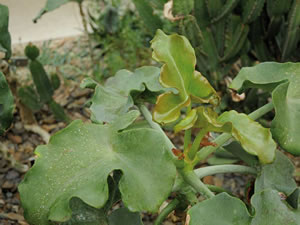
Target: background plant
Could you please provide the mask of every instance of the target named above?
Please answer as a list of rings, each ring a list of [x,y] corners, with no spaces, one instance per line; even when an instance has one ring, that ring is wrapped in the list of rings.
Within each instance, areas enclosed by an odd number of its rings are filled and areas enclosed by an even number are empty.
[[[44,104],[47,104],[54,115],[57,119],[62,121],[69,122],[70,120],[65,113],[63,108],[59,104],[54,101],[53,96],[55,90],[59,88],[60,84],[59,77],[55,74],[49,77],[44,68],[37,58],[38,58],[39,54],[39,50],[35,45],[29,44],[25,49],[25,54],[30,60],[29,67],[32,77],[34,83],[34,87],[30,86],[23,86],[18,89],[18,94],[21,101],[33,111],[40,111]]]
[[[290,129],[280,133],[277,128],[296,116],[286,111],[283,98],[277,98],[277,94],[291,82],[296,82],[292,78],[300,76],[299,63],[263,63],[253,67],[242,69],[232,86],[237,89],[249,83],[244,81],[251,79],[248,74],[255,74],[254,79],[262,78],[260,72],[275,74],[275,82],[263,82],[252,80],[253,84],[259,86],[263,83],[272,93],[273,101],[248,115],[234,111],[227,111],[220,115],[214,111],[221,99],[205,77],[195,70],[196,59],[194,49],[185,37],[174,34],[168,36],[159,30],[152,41],[153,58],[163,64],[161,70],[155,67],[143,67],[132,72],[122,69],[102,86],[88,77],[81,86],[95,89],[91,107],[93,124],[76,121],[52,137],[48,145],[38,147],[36,151],[38,157],[32,169],[28,172],[19,188],[26,218],[29,223],[42,225],[54,222],[66,224],[133,224],[142,224],[138,211],[156,212],[161,204],[172,194],[174,199],[164,209],[153,224],[159,225],[169,213],[175,209],[187,212],[191,218],[189,224],[220,225],[225,223],[237,225],[242,223],[252,225],[269,223],[276,224],[299,224],[299,189],[293,179],[294,167],[286,156],[278,150],[275,142],[272,137],[286,150],[294,154],[300,154],[291,144],[286,145],[280,141],[287,137],[297,145],[297,140],[291,137]],[[239,199],[227,193],[221,188],[213,186],[206,186],[199,178],[209,175],[228,172],[252,174],[256,177],[253,195],[248,196],[251,201],[246,204]],[[233,139],[242,147],[232,153],[247,165],[222,165],[195,169],[195,167],[225,143]],[[153,111],[153,118],[156,122],[163,123],[175,122],[174,131],[185,133],[183,148],[175,147],[157,123],[152,120],[152,116],[143,103],[154,99],[159,95]],[[276,115],[272,129],[264,128],[255,120],[275,108]],[[121,199],[125,208],[112,212],[108,209]],[[291,85],[287,96],[297,102],[299,97]],[[223,133],[213,140],[205,136],[208,132]],[[289,81],[280,79],[287,74],[292,77]],[[127,217],[111,217],[122,212]],[[198,131],[196,137],[192,138],[192,129]],[[198,194],[207,199],[199,202]],[[137,120],[141,112],[145,120]],[[289,105],[291,110],[295,105]]]
[[[300,23],[299,16],[299,1],[286,1],[288,2],[259,0],[247,1],[224,1],[220,0],[212,1],[199,0],[181,1],[174,0],[173,5],[172,12],[175,17],[180,17],[177,23],[181,32],[190,40],[197,54],[197,67],[202,73],[208,77],[215,87],[224,75],[228,74],[233,67],[232,66],[239,60],[241,66],[247,66],[252,65],[256,61],[262,62],[267,61],[277,61],[281,62],[290,61],[298,61],[299,59],[297,48],[299,48],[299,29]]]
[[[98,51],[95,52],[99,62],[98,67],[98,81],[114,74],[119,70],[124,68],[127,69],[132,70],[140,66],[150,64],[149,57],[151,53],[149,50],[149,42],[151,38],[150,32],[145,27],[143,23],[139,18],[131,2],[127,1],[98,0],[90,2],[89,7],[89,23],[93,31],[90,35],[94,42]]]

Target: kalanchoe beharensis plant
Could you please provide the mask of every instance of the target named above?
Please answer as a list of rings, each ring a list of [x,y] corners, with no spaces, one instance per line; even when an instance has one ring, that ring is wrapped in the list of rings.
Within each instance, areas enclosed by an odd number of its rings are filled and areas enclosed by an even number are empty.
[[[196,57],[193,49],[185,37],[174,34],[168,36],[159,30],[152,42],[153,58],[163,64],[161,70],[155,67],[142,67],[133,72],[121,70],[103,85],[98,84],[89,78],[85,80],[81,86],[96,89],[91,101],[92,123],[74,121],[66,128],[54,135],[47,145],[39,146],[36,150],[37,158],[34,166],[26,175],[19,189],[25,217],[30,224],[35,225],[62,224],[129,225],[135,224],[142,225],[141,212],[157,212],[162,204],[171,196],[173,200],[162,210],[155,220],[154,225],[160,224],[174,209],[185,211],[188,215],[189,225],[260,225],[264,224],[300,225],[299,190],[293,178],[294,166],[286,156],[278,150],[276,142],[284,149],[296,155],[300,154],[297,137],[300,132],[296,119],[299,115],[298,107],[300,100],[296,87],[300,70],[300,63],[265,63],[249,68],[243,68],[232,84],[232,88],[237,89],[252,87],[264,88],[272,92],[273,101],[248,115],[234,111],[228,111],[218,115],[213,109],[221,102],[216,92],[204,77],[195,70]],[[205,185],[200,178],[220,173],[233,173],[250,174],[256,177],[253,194],[248,196],[249,201],[245,203],[220,187]],[[211,166],[195,169],[195,167],[206,160],[208,156],[219,151],[221,147],[230,140],[231,144],[224,146],[223,151],[228,151],[244,162],[242,165],[225,165]],[[184,147],[175,147],[158,124],[174,123],[174,132],[184,132]],[[271,129],[265,128],[254,121],[274,108],[276,113]],[[143,102],[152,101],[158,96],[152,115]],[[223,133],[213,140],[207,138],[208,133]],[[112,206],[121,201],[121,208],[112,211]],[[199,131],[193,139],[192,130]],[[199,193],[206,199],[199,201]],[[138,119],[141,113],[145,120]],[[233,149],[230,145],[239,146]]]

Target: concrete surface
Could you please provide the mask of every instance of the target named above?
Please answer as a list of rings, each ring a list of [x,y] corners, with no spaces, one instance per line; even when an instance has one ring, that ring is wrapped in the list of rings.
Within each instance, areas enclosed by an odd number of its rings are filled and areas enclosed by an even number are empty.
[[[82,34],[83,28],[79,11],[77,4],[73,3],[68,3],[54,11],[45,14],[35,25],[32,21],[41,9],[45,4],[46,0],[0,0],[0,3],[9,7],[10,13],[9,30],[11,34],[13,44],[40,41],[59,38],[73,36],[77,35]]]

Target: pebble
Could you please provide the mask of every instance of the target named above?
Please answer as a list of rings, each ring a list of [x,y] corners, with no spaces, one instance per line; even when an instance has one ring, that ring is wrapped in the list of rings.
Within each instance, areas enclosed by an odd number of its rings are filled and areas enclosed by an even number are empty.
[[[24,220],[24,217],[18,214],[14,213],[8,213],[4,215],[5,217],[11,220],[19,221],[20,220]]]
[[[12,198],[13,194],[11,192],[7,192],[6,195],[7,198]]]
[[[12,128],[13,133],[17,134],[21,134],[24,133],[24,128],[22,122],[17,122],[13,125],[15,126]]]
[[[19,173],[14,170],[10,170],[6,175],[6,179],[8,180],[12,180],[18,177],[19,177]]]
[[[214,183],[213,176],[207,176],[203,178],[203,182],[206,184],[213,185]]]
[[[2,185],[2,188],[5,189],[10,189],[14,187],[14,184],[13,183],[9,181],[5,181]]]
[[[78,98],[89,95],[91,92],[92,91],[88,89],[84,89],[76,88],[78,89],[74,89],[76,90],[72,92],[71,95],[73,98]]]

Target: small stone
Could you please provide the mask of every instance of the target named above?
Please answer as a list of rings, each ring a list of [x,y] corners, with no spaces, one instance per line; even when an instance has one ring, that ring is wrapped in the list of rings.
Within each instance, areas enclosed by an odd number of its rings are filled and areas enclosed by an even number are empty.
[[[22,123],[21,122],[17,122],[14,124],[14,128],[13,126],[12,131],[16,134],[22,134],[24,132],[24,128]]]
[[[7,173],[6,178],[8,180],[12,180],[18,177],[19,175],[19,173],[14,170],[11,170]]]
[[[7,199],[8,198],[12,198],[13,194],[14,193],[8,192],[6,194]]]
[[[91,94],[91,90],[87,89],[81,89],[77,88],[79,89],[74,89],[76,90],[72,92],[71,95],[73,98],[78,98],[89,95],[90,92]]]
[[[8,213],[7,215],[6,213],[6,218],[7,218],[11,220],[20,221],[18,220],[22,221],[23,220],[24,222],[24,217],[18,214],[14,213]]]
[[[22,138],[20,136],[11,134],[10,132],[8,135],[8,138],[13,142],[17,144],[21,144],[22,142]]]
[[[214,184],[219,187],[222,187],[223,183],[223,181],[222,177],[219,177],[218,176],[214,177],[213,181],[214,179]]]
[[[3,189],[10,189],[14,187],[14,184],[13,183],[9,181],[5,181],[3,185],[2,186]]]
[[[0,208],[2,208],[5,204],[4,200],[0,199]]]
[[[214,183],[213,176],[207,176],[203,178],[203,182],[206,184],[213,185]]]

